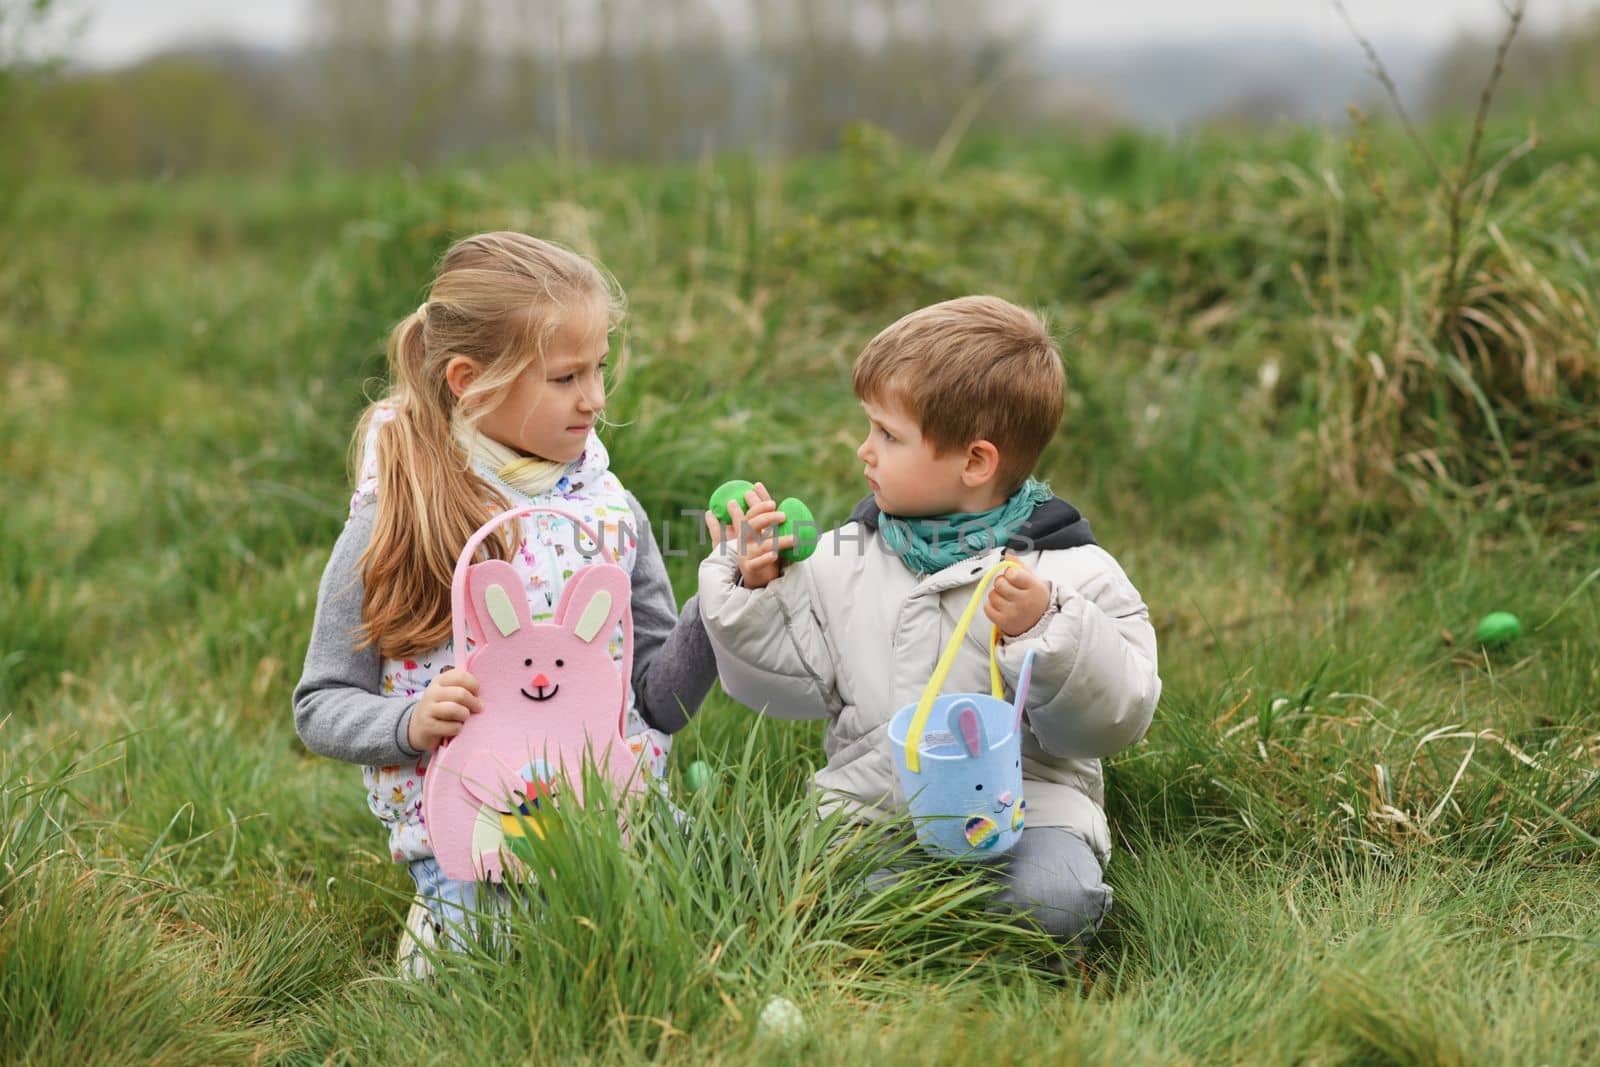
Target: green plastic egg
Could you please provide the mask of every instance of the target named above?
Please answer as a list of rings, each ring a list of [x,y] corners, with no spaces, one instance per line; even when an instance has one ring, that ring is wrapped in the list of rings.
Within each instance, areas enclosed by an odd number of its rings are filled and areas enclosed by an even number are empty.
[[[712,493],[708,507],[720,523],[726,526],[733,522],[727,506],[730,501],[737,501],[743,509],[746,505],[746,494],[755,488],[752,482],[741,480],[731,480],[722,484]]]
[[[1477,641],[1484,645],[1500,645],[1511,641],[1521,636],[1522,624],[1517,616],[1509,612],[1497,611],[1485,615],[1477,624],[1475,634]]]
[[[816,550],[820,537],[813,514],[807,505],[796,497],[788,497],[780,501],[777,510],[785,514],[785,522],[778,527],[776,533],[779,538],[793,534],[797,538],[795,546],[780,553],[781,558],[787,562],[798,562],[809,558]]]
[[[685,779],[688,789],[692,791],[698,791],[704,788],[710,781],[711,776],[708,764],[704,761],[695,760],[686,768]]]

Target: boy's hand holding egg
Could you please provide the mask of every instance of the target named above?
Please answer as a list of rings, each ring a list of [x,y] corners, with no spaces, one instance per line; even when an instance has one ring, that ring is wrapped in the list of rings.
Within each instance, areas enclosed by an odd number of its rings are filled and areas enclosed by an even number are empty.
[[[712,495],[705,519],[714,544],[736,553],[745,588],[762,588],[781,574],[783,563],[801,561],[814,553],[818,537],[814,518],[809,508],[797,498],[789,497],[778,504],[762,484],[735,480],[723,484]]]

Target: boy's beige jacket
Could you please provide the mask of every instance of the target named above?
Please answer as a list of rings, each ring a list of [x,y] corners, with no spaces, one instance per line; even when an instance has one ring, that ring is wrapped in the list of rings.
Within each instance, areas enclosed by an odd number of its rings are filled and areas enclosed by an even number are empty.
[[[852,521],[824,536],[814,555],[759,591],[742,588],[735,558],[713,551],[699,569],[700,607],[725,690],[743,704],[786,719],[826,718],[825,764],[813,778],[829,805],[848,805],[868,820],[904,802],[886,729],[896,710],[918,699],[980,578],[1000,557],[999,549],[924,577],[915,574],[894,555],[877,532]],[[1161,691],[1154,632],[1142,597],[1110,554],[1093,545],[1022,553],[1019,559],[1051,584],[1052,603],[1034,630],[1001,643],[998,657],[1008,697],[1027,648],[1038,650],[1022,731],[1027,825],[1066,827],[1085,838],[1104,862],[1110,847],[1100,760],[1133,744],[1145,734]],[[944,692],[988,692],[988,622],[980,611],[955,661]]]

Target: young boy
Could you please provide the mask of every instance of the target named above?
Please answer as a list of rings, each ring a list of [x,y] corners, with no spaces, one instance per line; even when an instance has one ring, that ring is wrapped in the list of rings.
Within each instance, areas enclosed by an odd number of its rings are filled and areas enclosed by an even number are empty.
[[[999,298],[975,295],[909,313],[872,339],[856,362],[852,381],[870,425],[858,452],[871,493],[805,562],[783,566],[777,553],[794,541],[769,535],[784,517],[761,485],[731,510],[732,526],[705,515],[717,547],[699,568],[700,608],[726,691],[739,702],[783,719],[826,718],[826,763],[813,778],[829,807],[845,806],[865,822],[887,819],[905,804],[886,730],[893,713],[918,699],[981,576],[1006,552],[1024,565],[1001,572],[984,601],[984,613],[1002,635],[997,655],[1009,695],[1027,651],[1037,653],[1021,738],[1027,826],[1015,847],[993,866],[1000,904],[1032,915],[1063,944],[1081,944],[1094,934],[1112,900],[1101,873],[1110,848],[1099,760],[1137,742],[1147,730],[1160,693],[1154,633],[1142,597],[1110,554],[1097,545],[1079,512],[1029,475],[1062,417],[1065,372],[1056,346],[1036,316]],[[988,634],[974,626],[955,661],[945,692],[989,690]]]

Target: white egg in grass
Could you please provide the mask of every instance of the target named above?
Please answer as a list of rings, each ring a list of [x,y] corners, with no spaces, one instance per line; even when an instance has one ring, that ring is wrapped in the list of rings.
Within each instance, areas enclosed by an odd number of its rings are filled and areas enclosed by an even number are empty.
[[[788,1040],[795,1040],[806,1035],[808,1028],[804,1015],[793,1002],[782,996],[773,996],[762,1009],[758,1022],[758,1032]]]

